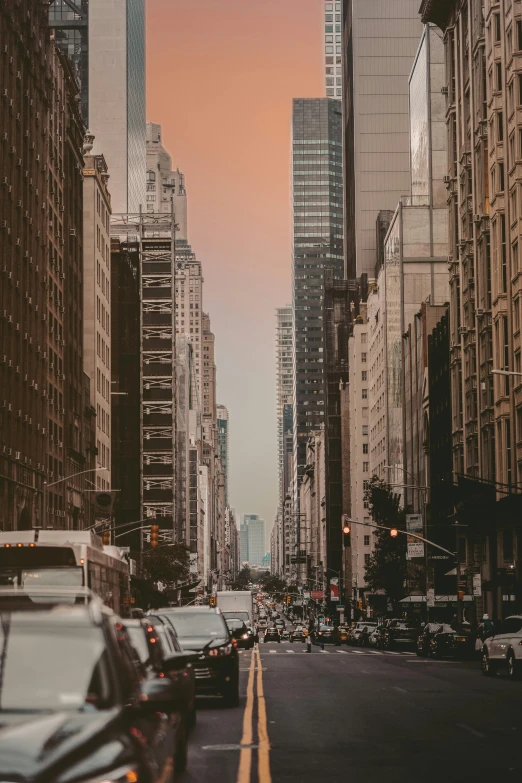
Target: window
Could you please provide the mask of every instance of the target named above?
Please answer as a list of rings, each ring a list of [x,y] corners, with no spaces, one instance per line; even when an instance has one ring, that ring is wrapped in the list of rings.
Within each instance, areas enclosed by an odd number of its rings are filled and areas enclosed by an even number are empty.
[[[501,62],[495,62],[495,89],[500,92],[502,89],[502,66]]]
[[[518,244],[517,240],[512,246],[512,270],[515,275],[519,270],[519,261]]]
[[[500,235],[501,271],[501,292],[504,293],[507,291],[507,267],[506,244],[506,233],[505,216],[502,212],[500,215]]]
[[[367,371],[362,371],[361,376],[362,376],[361,379],[363,381],[367,381]]]
[[[511,210],[510,221],[512,225],[517,219],[517,190],[516,185],[511,192],[510,197],[510,212]]]
[[[514,328],[515,332],[520,331],[520,301],[519,296],[513,300],[513,314]]]
[[[368,454],[368,443],[364,443],[363,446],[363,452],[364,454]]]
[[[501,38],[500,14],[493,14],[493,30],[494,42],[496,43],[500,42]]]
[[[363,388],[362,391],[362,399],[367,399],[368,397],[368,392],[367,388]]]
[[[367,333],[362,333],[361,336],[361,344],[366,344],[367,342]]]
[[[364,352],[362,353],[361,354],[361,363],[366,363],[367,361],[367,354],[368,353]]]
[[[518,51],[522,50],[522,20],[518,19],[520,20],[516,20],[516,45]]]
[[[505,634],[518,633],[522,628],[522,619],[515,617],[508,618],[501,623],[500,633]]]
[[[362,425],[362,434],[367,436],[368,434],[368,425]]]
[[[503,141],[504,136],[503,131],[503,114],[502,112],[498,112],[497,117],[497,141],[499,142]]]
[[[499,161],[498,166],[498,173],[499,183],[498,181],[499,192],[503,192],[504,190],[505,183],[504,170],[504,163]]]
[[[154,171],[150,170],[148,171],[147,172],[147,182],[155,182],[156,180],[156,175]]]
[[[364,535],[364,544],[365,546],[369,546],[370,544],[370,536],[368,535]]]
[[[517,351],[514,355],[515,372],[520,373],[521,371],[522,364],[521,357],[521,352]],[[519,385],[520,379],[516,379],[515,381],[515,385]]]
[[[369,553],[365,553],[364,558],[365,565],[367,565],[369,564],[371,555]]]
[[[369,462],[363,462],[363,472],[369,472]]]

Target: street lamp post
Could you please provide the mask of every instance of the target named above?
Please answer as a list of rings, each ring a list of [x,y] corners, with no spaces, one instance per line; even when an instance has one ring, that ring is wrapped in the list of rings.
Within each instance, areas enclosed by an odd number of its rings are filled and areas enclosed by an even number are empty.
[[[102,468],[90,469],[78,472],[65,477],[49,484],[45,480],[43,483],[43,503],[42,524],[42,528],[46,529],[47,513],[47,509],[46,505],[47,501],[47,490],[51,487],[78,476],[93,472],[100,472],[110,470],[103,466]]]

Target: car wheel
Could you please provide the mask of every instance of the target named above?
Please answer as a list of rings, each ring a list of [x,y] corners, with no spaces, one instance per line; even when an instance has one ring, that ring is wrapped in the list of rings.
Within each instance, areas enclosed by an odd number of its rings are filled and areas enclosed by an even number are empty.
[[[520,673],[519,662],[515,658],[514,651],[510,650],[507,657],[507,669],[508,677],[512,680],[518,679]]]
[[[180,774],[187,768],[188,752],[188,748],[187,731],[184,723],[180,728],[180,732],[176,746],[175,759],[175,770],[176,776]]]
[[[496,669],[496,667],[490,659],[488,653],[485,648],[482,653],[481,660],[481,664],[482,672],[484,676],[494,676]]]

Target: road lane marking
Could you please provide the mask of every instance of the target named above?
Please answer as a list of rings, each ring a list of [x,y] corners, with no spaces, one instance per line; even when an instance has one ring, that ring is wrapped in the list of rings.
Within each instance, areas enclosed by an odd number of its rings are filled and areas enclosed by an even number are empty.
[[[346,651],[341,650],[337,650],[337,653],[342,654],[348,654],[348,652]]]
[[[286,653],[289,654],[296,654],[295,650],[286,650]]]
[[[257,692],[258,706],[258,779],[259,783],[271,783],[270,758],[270,746],[268,734],[267,723],[266,703],[264,695],[264,691],[261,665],[261,659],[258,652]]]
[[[320,653],[329,654],[328,651],[320,649],[319,651]]]
[[[456,723],[457,727],[469,732],[470,733],[479,738],[486,738],[486,735],[480,732],[465,724],[460,723]]]
[[[392,686],[393,689],[399,692],[403,693],[407,693],[407,690],[402,688],[399,686]]]
[[[253,735],[253,718],[254,696],[254,684],[255,674],[256,656],[252,654],[251,659],[247,688],[247,697],[243,721],[243,731],[241,741],[241,746],[246,746],[241,748],[240,755],[237,779],[237,783],[250,783],[251,775],[252,749],[248,746],[252,745]]]
[[[269,653],[273,654],[277,654],[278,651],[276,650],[269,650]]]

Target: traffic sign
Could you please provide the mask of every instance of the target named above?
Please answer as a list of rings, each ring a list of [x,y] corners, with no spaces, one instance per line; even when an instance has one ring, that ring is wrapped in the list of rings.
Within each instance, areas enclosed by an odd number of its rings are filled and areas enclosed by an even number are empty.
[[[345,606],[343,605],[338,605],[336,608],[337,611],[340,612],[344,612],[345,610]]]

